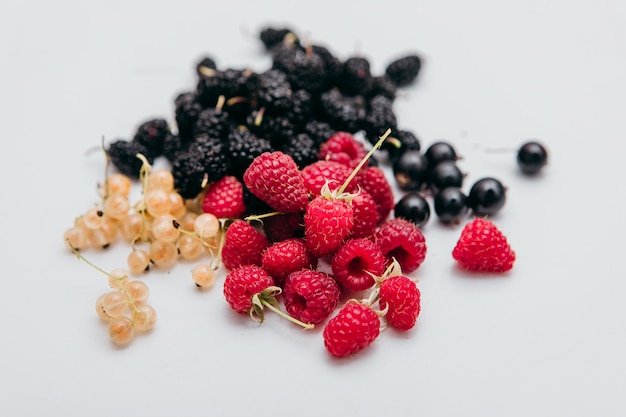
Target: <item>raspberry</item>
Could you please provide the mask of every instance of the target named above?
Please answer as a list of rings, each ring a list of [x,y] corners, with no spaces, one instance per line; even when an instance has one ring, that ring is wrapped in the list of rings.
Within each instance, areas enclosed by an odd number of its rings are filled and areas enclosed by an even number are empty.
[[[415,270],[421,265],[425,258],[427,249],[424,237],[420,229],[414,224],[407,220],[400,218],[395,218],[384,223],[374,235],[374,241],[381,249],[389,261],[392,257],[396,259],[405,273],[409,273]]]
[[[219,218],[238,218],[245,212],[246,208],[243,199],[243,185],[233,176],[226,176],[221,179],[211,184],[202,200],[202,211],[205,213],[210,213]]]
[[[327,273],[306,269],[291,273],[288,277],[285,283],[283,295],[285,307],[289,315],[305,323],[317,324],[322,322],[328,318],[337,305],[340,295],[340,288],[334,279]]]
[[[360,170],[356,178],[359,185],[372,196],[377,206],[379,224],[385,220],[389,215],[395,204],[393,190],[384,173],[379,167],[369,166]]]
[[[253,307],[252,298],[255,294],[259,294],[268,288],[274,285],[272,277],[261,267],[254,265],[245,265],[236,268],[230,271],[225,278],[223,291],[227,302],[234,311],[243,314],[249,313]]]
[[[357,141],[355,137],[350,133],[341,131],[336,133],[321,145],[318,157],[321,160],[326,160],[335,161],[354,168],[363,158],[367,152],[361,142]]]
[[[225,233],[222,251],[222,261],[225,267],[230,270],[243,265],[261,265],[262,253],[269,246],[269,242],[265,236],[244,220],[237,219],[228,227]]]
[[[272,276],[279,287],[283,287],[287,276],[293,272],[305,269],[313,269],[317,267],[317,260],[307,249],[303,239],[293,238],[272,244],[263,252],[261,262],[262,267]]]
[[[385,317],[389,325],[400,330],[408,330],[414,327],[421,309],[420,298],[421,294],[415,282],[406,276],[398,275],[385,278],[380,286],[379,301],[380,308],[383,310],[388,307]]]
[[[373,242],[367,239],[360,238],[349,240],[338,249],[331,260],[331,264],[333,275],[338,282],[346,289],[350,291],[361,291],[372,287],[376,284],[372,275],[379,276],[384,272],[385,266],[385,258],[380,248]]]
[[[354,224],[353,213],[352,207],[347,202],[340,200],[318,196],[307,205],[304,217],[305,231],[305,239],[306,245],[313,255],[319,258],[329,255],[335,252],[349,234]]]
[[[351,170],[349,166],[335,161],[325,161],[321,160],[313,163],[303,168],[301,174],[305,187],[312,195],[317,196],[321,194],[321,189],[327,181],[330,181],[329,186],[331,190],[339,188],[344,181],[350,176]],[[356,181],[352,180],[347,189],[352,190],[356,188]]]
[[[485,219],[476,218],[465,226],[457,243],[452,253],[454,259],[458,261],[459,265],[467,270],[481,272],[494,272],[498,273],[508,271],[512,269],[516,257],[515,253],[511,248],[506,238],[493,222]]]
[[[330,354],[336,357],[345,357],[356,353],[367,347],[376,340],[380,333],[380,321],[376,313],[368,305],[362,304],[354,300],[349,300],[341,309],[337,315],[328,321],[323,331],[323,338],[325,347]]]
[[[361,190],[351,201],[353,211],[354,225],[351,231],[351,237],[356,238],[361,238],[370,237],[375,232],[378,222],[378,213],[376,203],[371,195],[365,191]]]
[[[301,211],[306,207],[308,200],[308,194],[297,166],[292,157],[279,151],[265,152],[254,159],[244,174],[244,182],[251,192],[268,204],[274,209],[284,213],[293,213]]]

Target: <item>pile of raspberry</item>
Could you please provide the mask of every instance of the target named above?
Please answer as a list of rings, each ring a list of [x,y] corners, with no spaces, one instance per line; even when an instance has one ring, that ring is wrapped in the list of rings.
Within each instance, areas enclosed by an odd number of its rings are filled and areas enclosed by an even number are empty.
[[[380,149],[396,158],[404,152],[419,149],[419,142],[411,131],[399,128],[392,107],[398,89],[413,84],[421,68],[420,57],[411,53],[389,63],[382,75],[372,75],[368,60],[357,56],[341,61],[324,46],[302,42],[291,29],[265,28],[259,37],[272,59],[272,67],[260,73],[245,69],[219,69],[212,58],[204,57],[197,65],[196,89],[179,94],[175,101],[174,124],[158,118],[142,122],[130,140],[116,139],[105,147],[107,159],[121,175],[143,182],[144,204],[150,183],[147,173],[157,158],[165,158],[169,163],[172,180],[162,195],[185,203],[157,214],[136,209],[137,229],[128,238],[136,255],[135,245],[158,243],[157,224],[170,235],[166,267],[171,267],[177,256],[185,252],[178,240],[184,238],[186,247],[198,240],[199,253],[209,252],[214,270],[221,264],[227,271],[222,291],[230,308],[262,323],[268,309],[305,328],[323,326],[323,343],[329,353],[337,357],[350,356],[371,344],[386,325],[406,332],[414,327],[420,312],[420,291],[410,275],[424,262],[427,250],[424,235],[416,223],[400,217],[391,218],[395,200],[393,190],[374,156]],[[466,225],[452,255],[467,270],[502,273],[511,269],[516,256],[501,233],[488,219],[476,219]],[[211,216],[211,236],[187,231],[198,216]],[[160,264],[143,255],[141,265],[128,265],[134,275]],[[133,207],[126,202],[124,212],[108,225],[123,225]],[[196,285],[213,277],[206,267],[194,277]],[[94,217],[111,218],[104,205]],[[107,247],[115,238],[111,235],[105,242]]]

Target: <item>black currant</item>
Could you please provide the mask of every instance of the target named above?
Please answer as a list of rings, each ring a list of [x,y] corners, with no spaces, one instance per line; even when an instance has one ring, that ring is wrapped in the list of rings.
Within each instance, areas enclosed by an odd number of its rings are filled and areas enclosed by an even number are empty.
[[[506,196],[506,189],[500,181],[494,178],[488,177],[480,179],[473,184],[468,195],[468,204],[474,215],[479,216],[488,216],[496,214],[505,204]]]
[[[424,154],[417,150],[407,150],[394,162],[392,167],[395,178],[399,187],[404,190],[409,191],[418,191],[423,188],[427,181],[428,171],[428,162]]]
[[[548,163],[548,154],[546,148],[538,142],[532,141],[524,144],[519,148],[517,155],[517,162],[523,173],[532,175],[537,173]]]
[[[458,224],[469,212],[468,199],[461,189],[456,187],[447,187],[435,194],[434,201],[434,209],[440,221],[444,223]]]
[[[450,143],[442,141],[438,141],[430,145],[427,149],[424,154],[430,165],[434,167],[440,162],[448,160],[455,161],[459,159],[455,149]]]
[[[449,187],[454,187],[461,188],[464,180],[464,175],[455,162],[456,161],[447,160],[439,163],[429,170],[429,184],[434,191]]]
[[[428,203],[424,197],[417,192],[408,192],[395,204],[394,213],[395,218],[403,218],[410,221],[420,227],[426,224],[429,220],[431,211]]]

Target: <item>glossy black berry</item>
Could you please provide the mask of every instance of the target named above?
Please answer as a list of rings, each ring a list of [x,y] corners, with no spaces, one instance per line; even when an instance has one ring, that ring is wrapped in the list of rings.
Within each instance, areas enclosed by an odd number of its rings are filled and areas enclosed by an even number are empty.
[[[408,55],[397,59],[389,64],[386,69],[386,75],[398,86],[405,86],[413,82],[419,74],[421,67],[421,60],[418,55]]]
[[[447,160],[455,161],[460,158],[458,158],[455,148],[449,143],[444,141],[439,141],[430,145],[424,153],[428,161],[431,166],[436,166],[440,162]]]
[[[461,189],[454,187],[448,187],[435,194],[434,201],[434,210],[439,220],[444,223],[451,224],[457,224],[469,213],[468,199]]]
[[[449,161],[442,161],[430,169],[428,178],[430,187],[434,190],[440,190],[449,187],[454,187],[461,188],[463,184],[464,175],[455,162],[455,161],[447,160]]]
[[[111,162],[119,171],[121,173],[135,179],[139,178],[140,171],[143,163],[137,156],[137,154],[141,154],[145,156],[149,163],[153,165],[154,159],[146,147],[145,147],[140,143],[135,141],[117,140],[110,144],[107,150],[107,154]]]
[[[349,96],[360,95],[366,95],[369,91],[372,85],[372,78],[369,61],[365,58],[361,57],[350,57],[343,63],[343,70],[338,82],[339,87],[344,94]]]
[[[548,163],[548,154],[546,148],[538,142],[532,141],[524,144],[519,148],[517,155],[517,163],[523,173],[532,175],[538,173]]]
[[[381,148],[387,151],[389,156],[390,161],[394,161],[407,150],[421,150],[421,145],[420,141],[412,131],[406,130],[398,130],[390,135],[398,141],[385,141]]]
[[[429,205],[425,198],[417,192],[409,192],[404,195],[396,204],[394,208],[394,214],[395,218],[403,218],[412,222],[420,227],[425,225],[429,221],[431,212]]]
[[[468,204],[474,215],[482,217],[496,214],[504,206],[506,199],[506,189],[500,181],[494,178],[489,177],[480,179],[474,183],[468,195]]]
[[[391,129],[393,132],[397,131],[397,120],[392,107],[393,101],[386,97],[379,94],[368,101],[368,109],[367,114],[361,125],[370,143],[374,144],[378,141],[379,137],[385,133],[387,129]]]
[[[418,191],[424,187],[428,179],[428,162],[423,154],[417,150],[410,150],[403,153],[392,165],[394,176],[398,185],[402,190],[413,191]]]

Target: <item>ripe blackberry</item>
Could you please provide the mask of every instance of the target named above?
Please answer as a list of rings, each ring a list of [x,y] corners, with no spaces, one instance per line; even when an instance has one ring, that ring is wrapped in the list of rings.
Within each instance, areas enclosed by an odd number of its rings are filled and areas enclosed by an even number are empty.
[[[413,82],[419,74],[421,67],[421,60],[419,56],[412,54],[397,59],[387,65],[385,72],[388,77],[399,87],[405,86]]]
[[[402,190],[411,191],[419,191],[426,185],[428,178],[428,169],[429,165],[425,155],[418,150],[408,150],[401,155],[392,165],[394,176],[398,185]]]
[[[119,139],[109,144],[107,150],[107,154],[110,161],[118,170],[121,173],[135,179],[139,178],[140,171],[142,166],[142,161],[135,155],[140,154],[144,155],[150,164],[154,163],[154,158],[142,144],[138,142]]]
[[[256,135],[246,128],[232,129],[227,136],[226,142],[230,156],[231,166],[230,173],[241,180],[243,174],[255,157],[265,152],[271,151],[272,147],[270,143],[267,139],[257,137]]]
[[[259,107],[264,107],[270,111],[281,112],[288,110],[291,104],[292,90],[286,74],[282,71],[276,69],[272,69],[262,73],[259,77],[259,84],[256,93]]]
[[[535,141],[525,142],[518,150],[517,159],[518,165],[524,174],[533,175],[538,173],[548,162],[548,153],[545,147],[541,144]]]
[[[361,95],[367,95],[372,85],[372,78],[369,61],[365,58],[361,57],[349,57],[343,64],[343,68],[342,73],[338,81],[338,85],[343,94],[350,96]]]
[[[377,142],[380,136],[384,134],[387,129],[392,128],[392,135],[397,129],[397,121],[392,107],[393,101],[386,97],[381,95],[377,95],[368,102],[368,110],[367,115],[362,124],[364,130],[369,141],[373,144]]]
[[[264,45],[267,50],[271,49],[285,40],[285,37],[289,34],[295,37],[294,33],[291,29],[287,28],[281,28],[267,27],[262,29],[259,35],[259,38]]]
[[[305,133],[301,133],[287,139],[285,143],[283,143],[281,150],[292,157],[300,169],[318,160],[318,154],[319,148],[311,138]]]
[[[163,142],[164,138],[170,131],[169,126],[166,120],[161,118],[153,119],[144,122],[138,127],[132,141],[139,143],[145,147],[150,155],[154,157],[160,156],[162,152]]]
[[[473,184],[468,195],[468,204],[474,215],[481,217],[495,215],[504,206],[506,199],[506,190],[502,183],[496,178],[487,177],[480,179]]]
[[[425,225],[429,221],[431,212],[429,204],[423,196],[417,192],[408,192],[395,204],[394,211],[394,218],[403,218],[421,227]]]
[[[397,87],[389,77],[385,75],[381,76],[373,77],[372,82],[371,88],[366,97],[369,99],[374,97],[380,95],[384,96],[393,101],[396,97],[397,91]]]
[[[323,93],[320,96],[318,111],[322,119],[327,121],[335,130],[342,131],[346,131],[352,133],[356,132],[360,129],[366,114],[365,104],[361,97],[349,97],[344,95],[339,91],[334,89]]]
[[[311,48],[313,52],[320,56],[323,61],[325,66],[326,76],[326,89],[330,88],[330,86],[336,85],[340,77],[343,70],[343,63],[335,56],[325,47],[320,45],[312,44]]]
[[[434,199],[434,210],[441,222],[451,224],[458,224],[468,213],[469,209],[467,196],[458,187],[448,187],[436,193]]]
[[[175,118],[178,129],[179,136],[188,139],[192,139],[196,123],[200,114],[204,108],[196,99],[196,94],[192,92],[186,92],[178,95],[175,101]]]
[[[455,161],[443,161],[439,163],[434,167],[430,168],[428,176],[429,186],[435,191],[450,187],[454,187],[461,188],[463,184],[464,175],[457,165]]]
[[[415,150],[419,151],[421,149],[421,145],[420,141],[417,137],[412,131],[404,130],[399,130],[391,134],[399,141],[399,147],[396,146],[389,141],[384,142],[381,148],[387,151],[389,156],[390,161],[395,161],[400,155],[409,150]]]
[[[211,107],[203,110],[199,115],[194,128],[194,135],[207,135],[210,137],[218,139],[224,139],[232,127],[232,124],[228,114],[220,108]]]
[[[186,140],[175,134],[169,133],[165,138],[163,144],[163,149],[162,154],[170,163],[174,161],[179,153],[184,152],[190,142],[189,140]]]
[[[432,167],[436,166],[439,163],[446,160],[455,161],[459,159],[456,152],[455,148],[449,143],[444,141],[437,141],[429,146],[424,153],[425,156]]]
[[[205,76],[206,74],[211,72],[211,70],[216,70],[217,67],[215,62],[212,58],[208,56],[205,56],[198,60],[198,61],[196,65],[196,73],[200,76]]]
[[[219,97],[223,96],[227,99],[234,97],[246,97],[251,93],[252,89],[256,89],[256,75],[252,72],[248,70],[232,69],[227,69],[223,71],[215,70],[211,75],[200,77],[196,89],[197,99],[204,107],[215,107]]]
[[[283,146],[281,145],[295,134],[295,128],[290,119],[286,116],[282,116],[270,115],[265,112],[260,114],[256,111],[250,114],[247,119],[246,125],[255,135],[269,140],[273,148],[278,149]]]
[[[308,134],[310,138],[314,141],[317,146],[319,146],[335,134],[337,130],[331,127],[329,123],[323,121],[315,120],[311,120],[304,126],[304,132]]]
[[[286,75],[289,82],[293,89],[303,89],[312,93],[316,93],[322,90],[327,84],[327,79],[326,66],[323,59],[309,48],[305,51],[294,48],[290,48],[288,53],[284,53],[275,55],[272,68],[282,70]]]
[[[302,89],[293,92],[292,96],[291,107],[288,112],[287,116],[293,124],[295,128],[299,129],[303,128],[308,121],[312,119],[313,115],[313,102],[311,93]]]

